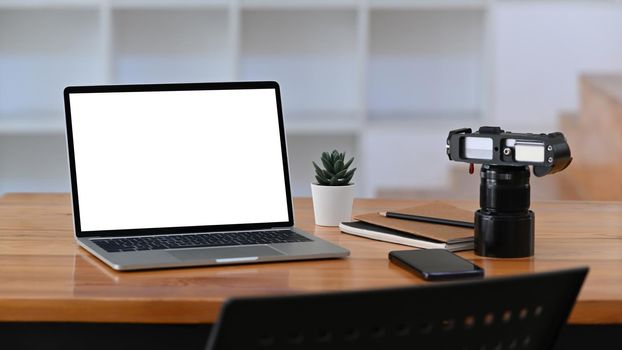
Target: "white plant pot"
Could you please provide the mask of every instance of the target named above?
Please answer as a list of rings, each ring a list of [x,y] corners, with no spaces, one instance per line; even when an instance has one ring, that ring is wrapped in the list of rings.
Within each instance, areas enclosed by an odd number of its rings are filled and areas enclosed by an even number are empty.
[[[352,184],[345,186],[325,186],[312,183],[311,185],[315,220],[316,225],[325,226],[337,226],[344,221],[351,221],[353,202],[356,187]]]

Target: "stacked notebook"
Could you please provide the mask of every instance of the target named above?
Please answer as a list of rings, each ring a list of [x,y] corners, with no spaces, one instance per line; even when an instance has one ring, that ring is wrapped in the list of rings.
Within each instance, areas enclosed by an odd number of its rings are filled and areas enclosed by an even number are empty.
[[[386,217],[377,212],[354,216],[357,221],[349,222],[344,222],[339,225],[341,232],[372,239],[427,249],[440,248],[452,251],[471,250],[474,246],[473,237],[474,233],[473,228],[458,227],[452,225],[440,224]],[[394,210],[390,211],[394,213],[473,223],[474,217],[472,212],[441,202],[433,202],[428,204]]]

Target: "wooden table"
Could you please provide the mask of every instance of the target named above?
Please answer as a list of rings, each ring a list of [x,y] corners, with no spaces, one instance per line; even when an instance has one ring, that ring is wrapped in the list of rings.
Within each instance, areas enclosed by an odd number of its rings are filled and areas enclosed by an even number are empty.
[[[224,299],[235,296],[345,290],[412,285],[425,282],[389,262],[386,255],[389,251],[408,247],[373,241],[340,233],[336,228],[314,227],[311,201],[307,198],[295,200],[297,226],[351,250],[352,254],[348,259],[182,269],[135,272],[115,272],[76,245],[73,236],[69,196],[65,194],[8,194],[0,198],[0,321],[48,321],[170,323],[213,323]],[[590,272],[569,322],[576,324],[622,324],[622,202],[541,202],[533,205],[536,215],[536,253],[533,258],[517,259],[493,259],[478,257],[471,252],[459,253],[486,269],[487,276],[509,275],[588,265]],[[364,199],[355,201],[355,213],[408,206],[417,202],[409,201]],[[476,202],[453,202],[458,206],[474,210]]]

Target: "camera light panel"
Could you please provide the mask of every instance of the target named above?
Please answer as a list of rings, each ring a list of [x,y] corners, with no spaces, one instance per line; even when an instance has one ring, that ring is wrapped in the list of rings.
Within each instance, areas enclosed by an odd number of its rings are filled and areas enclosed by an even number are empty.
[[[516,140],[512,140],[514,144],[514,153],[516,161],[525,162],[538,162],[543,163],[545,160],[545,146],[543,142],[526,141]]]
[[[533,165],[533,174],[539,177],[559,172],[565,169],[570,163],[572,159],[569,147],[564,135],[560,132],[546,133],[518,133],[506,132],[499,127],[485,126],[474,132],[469,128],[451,130],[448,135],[446,145],[446,154],[450,160],[474,164],[481,164],[489,166],[511,166],[524,168]]]
[[[464,158],[472,159],[493,160],[493,142],[492,138],[482,137],[464,137]]]

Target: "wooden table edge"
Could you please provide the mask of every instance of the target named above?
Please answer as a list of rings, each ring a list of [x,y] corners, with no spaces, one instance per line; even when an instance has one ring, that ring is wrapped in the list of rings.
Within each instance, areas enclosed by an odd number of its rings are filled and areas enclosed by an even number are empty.
[[[3,299],[0,303],[0,322],[73,322],[96,323],[133,323],[156,324],[211,324],[216,322],[222,305],[221,300],[138,300],[129,299],[119,300],[71,300],[72,307],[67,308],[66,301],[61,299]],[[577,301],[568,319],[569,324],[583,325],[610,324],[622,324],[622,301],[586,301]],[[57,319],[59,314],[63,315],[62,319]]]

